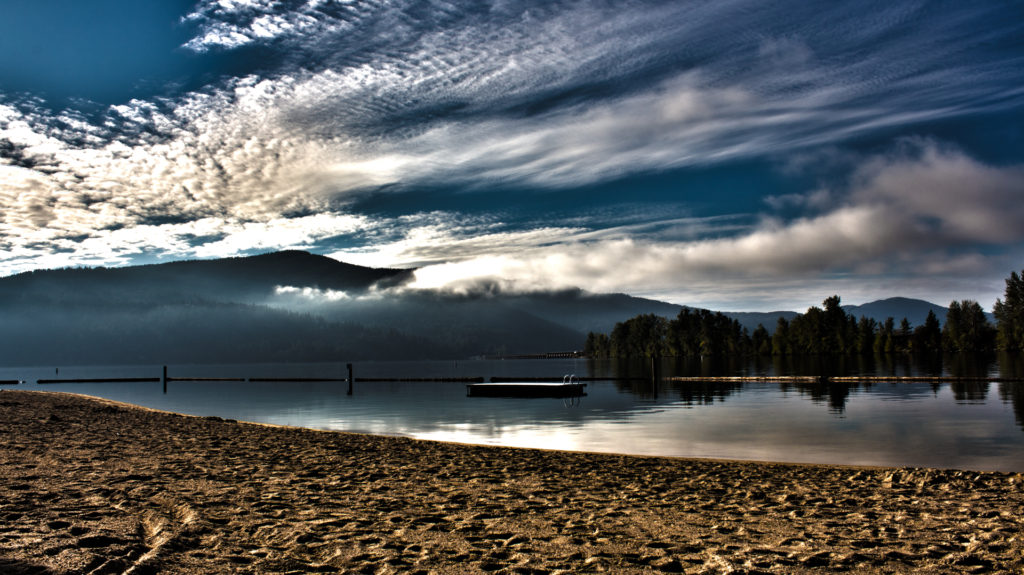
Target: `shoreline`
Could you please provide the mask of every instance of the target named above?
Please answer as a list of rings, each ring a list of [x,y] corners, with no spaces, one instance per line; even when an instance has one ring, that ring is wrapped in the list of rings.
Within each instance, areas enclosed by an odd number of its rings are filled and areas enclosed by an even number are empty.
[[[486,446],[300,428],[178,414],[76,394],[3,389],[0,396],[0,571],[13,573],[396,572],[450,573],[663,572],[711,573],[732,571],[790,573],[847,570],[877,573],[1019,571],[1024,569],[1024,474],[1012,473],[676,458]]]

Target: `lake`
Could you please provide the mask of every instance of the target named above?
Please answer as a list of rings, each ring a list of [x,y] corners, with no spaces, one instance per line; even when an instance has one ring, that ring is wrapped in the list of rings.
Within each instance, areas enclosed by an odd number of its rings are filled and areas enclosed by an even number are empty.
[[[1024,384],[1009,382],[945,382],[820,384],[652,381],[650,362],[550,359],[356,363],[354,395],[348,396],[345,382],[169,382],[166,395],[160,383],[96,383],[36,384],[37,379],[159,377],[162,366],[81,366],[0,368],[0,379],[26,380],[16,388],[76,392],[173,412],[320,429],[388,434],[467,443],[651,455],[861,465],[916,466],[1024,472]],[[830,374],[837,375],[1021,376],[1019,359],[959,359],[921,364],[905,358],[881,364],[869,358],[812,364],[771,360],[728,362],[664,360],[657,365],[659,376]],[[501,377],[560,377],[572,373],[586,377],[634,377],[634,381],[589,381],[585,396],[577,400],[467,397],[465,384],[430,382],[358,382],[358,378]],[[204,365],[170,365],[169,377],[313,378],[346,376],[344,363],[312,364]]]

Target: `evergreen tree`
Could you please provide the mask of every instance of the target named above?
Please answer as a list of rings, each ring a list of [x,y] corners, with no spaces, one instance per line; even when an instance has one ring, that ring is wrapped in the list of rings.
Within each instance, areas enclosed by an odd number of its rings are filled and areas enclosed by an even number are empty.
[[[824,310],[821,328],[822,352],[830,354],[838,354],[846,352],[847,343],[852,340],[847,333],[847,317],[845,312],[842,308],[840,296],[834,295],[825,299],[823,303]]]
[[[881,327],[875,339],[874,350],[877,355],[893,353],[894,349],[893,335],[894,329],[894,318],[888,317]]]
[[[903,353],[911,351],[911,342],[912,330],[911,325],[908,319],[905,317],[901,320],[899,329],[894,334],[894,348],[896,352]]]
[[[869,355],[874,352],[877,322],[873,319],[862,315],[857,324],[857,328],[856,351],[862,355]]]
[[[993,310],[997,323],[997,344],[1000,349],[1010,351],[1024,351],[1024,279],[1015,272],[1011,272],[1010,278],[1006,278],[1005,299],[996,301]]]
[[[928,315],[923,325],[916,327],[913,333],[911,347],[913,352],[918,353],[933,353],[941,351],[942,347],[942,329],[939,321],[933,311],[929,310]]]
[[[856,332],[851,326],[855,326],[840,305],[840,297],[836,295],[823,300],[824,309],[813,306],[808,309],[806,313],[797,316],[789,324],[788,336],[791,353],[816,355],[821,354],[840,354],[849,352],[855,348]]]
[[[665,342],[668,324],[665,318],[652,314],[643,314],[623,322],[617,323],[613,330],[610,340],[611,353],[616,357],[657,357],[666,355],[667,348]]]
[[[609,358],[611,350],[610,341],[607,334],[590,332],[588,334],[584,348],[584,355],[593,358]]]
[[[942,333],[943,347],[946,351],[964,353],[972,353],[992,350],[995,338],[995,331],[989,323],[983,309],[976,301],[971,300],[951,301]]]
[[[776,330],[772,337],[772,351],[773,355],[789,355],[793,353],[793,349],[789,331],[789,323],[784,317],[779,317],[777,321]]]
[[[753,352],[759,355],[772,355],[772,339],[766,328],[762,324],[758,324],[751,336],[751,344]]]

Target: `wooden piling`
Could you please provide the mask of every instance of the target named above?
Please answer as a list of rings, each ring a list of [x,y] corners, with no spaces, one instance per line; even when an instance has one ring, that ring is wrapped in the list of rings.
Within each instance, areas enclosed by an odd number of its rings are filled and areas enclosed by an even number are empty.
[[[658,359],[656,355],[652,355],[651,360],[651,376],[653,395],[656,400],[658,396]]]
[[[347,363],[348,379],[348,386],[347,395],[353,395],[353,367],[352,363]]]
[[[167,395],[167,367],[165,364],[162,369],[162,373],[161,380],[163,388],[163,393]]]

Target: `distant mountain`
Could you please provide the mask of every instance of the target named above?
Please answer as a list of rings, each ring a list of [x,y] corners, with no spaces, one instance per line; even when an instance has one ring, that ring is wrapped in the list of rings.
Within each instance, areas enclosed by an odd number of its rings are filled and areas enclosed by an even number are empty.
[[[684,306],[620,294],[593,294],[579,289],[509,294],[484,285],[474,294],[401,289],[412,276],[412,270],[366,268],[295,250],[248,257],[178,262],[133,267],[47,270],[0,278],[0,365],[21,365],[284,361],[334,361],[459,358],[477,355],[523,354],[580,349],[588,332],[610,333],[617,323],[645,313],[674,319]],[[893,298],[844,308],[855,316],[866,315],[880,321],[890,316],[920,325],[930,309],[944,320],[945,308],[919,300]],[[779,317],[793,319],[797,312],[726,312],[752,332],[760,324],[773,332]]]
[[[885,321],[888,317],[893,317],[897,325],[905,316],[914,328],[923,324],[929,311],[933,311],[940,322],[944,322],[947,308],[924,300],[900,297],[893,297],[858,305],[846,305],[842,306],[845,312],[857,318],[863,316],[874,319],[880,323]],[[793,311],[779,311],[775,312],[722,312],[727,316],[736,320],[750,331],[754,330],[758,324],[763,325],[769,332],[773,333],[779,317],[790,321],[799,314]]]
[[[289,285],[311,287],[327,290],[363,292],[374,286],[396,285],[410,278],[413,270],[375,269],[343,263],[333,259],[300,251],[284,251],[254,256],[208,260],[192,260],[119,268],[71,268],[28,272],[0,279],[0,303],[45,298],[53,302],[92,304],[103,301],[176,303],[202,301],[221,302],[260,301],[272,294],[276,286]]]
[[[858,318],[862,316],[874,319],[879,322],[884,322],[887,318],[892,317],[898,326],[900,321],[905,317],[913,327],[923,325],[929,312],[934,312],[940,323],[944,322],[948,308],[923,300],[900,297],[892,297],[863,304],[842,306],[845,312]]]
[[[543,317],[555,323],[575,330],[583,334],[591,332],[610,333],[617,323],[642,314],[652,314],[671,319],[676,317],[684,306],[621,294],[593,294],[580,289],[571,289],[556,291],[504,295],[502,304]]]
[[[411,277],[412,270],[367,269],[296,250],[241,258],[178,262],[122,268],[89,268],[34,271],[0,279],[0,365],[51,364],[285,361],[450,358],[487,354],[517,354],[580,349],[588,329],[610,331],[614,323],[641,313],[657,312],[673,317],[680,307],[623,295],[592,295],[579,290],[525,294],[488,293],[471,295],[383,288],[399,286]]]
[[[737,321],[750,332],[754,331],[758,325],[762,325],[767,329],[769,333],[774,333],[779,318],[782,317],[789,321],[798,315],[797,312],[789,311],[776,311],[774,312],[723,312],[724,315]]]
[[[304,252],[290,251],[243,258],[179,262],[122,268],[87,268],[34,271],[0,279],[0,365],[194,362],[301,361],[389,358],[396,347],[409,359],[446,356],[452,351],[430,339],[347,322],[343,318],[327,319],[267,305],[280,285],[295,285],[363,294],[373,286],[391,285],[411,276],[408,270],[381,270],[354,266]]]

